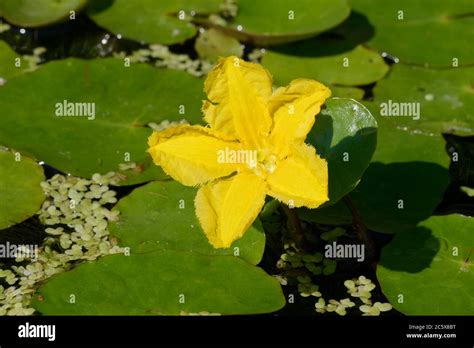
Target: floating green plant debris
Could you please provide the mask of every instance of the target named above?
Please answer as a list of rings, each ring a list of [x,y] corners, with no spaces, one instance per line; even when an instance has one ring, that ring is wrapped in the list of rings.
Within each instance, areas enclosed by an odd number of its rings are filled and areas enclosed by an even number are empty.
[[[5,23],[2,23],[0,19],[0,34],[7,31],[11,29],[11,26]]]
[[[196,77],[201,77],[207,74],[211,70],[213,63],[202,59],[192,59],[188,54],[177,54],[170,51],[168,46],[157,44],[149,45],[149,48],[143,48],[133,52],[128,55],[124,52],[115,53],[113,57],[121,59],[127,64],[134,63],[141,63],[148,62],[153,63],[157,67],[184,71]]]
[[[116,202],[115,192],[109,189],[109,184],[115,184],[120,180],[115,173],[111,172],[105,175],[94,174],[91,180],[70,176],[56,175],[38,185],[39,191],[44,191],[45,199],[38,214],[41,221],[45,226],[46,237],[42,245],[35,245],[32,252],[26,256],[21,252],[16,258],[17,263],[27,261],[27,265],[14,265],[9,268],[0,268],[0,279],[3,277],[8,286],[0,286],[0,315],[30,315],[34,313],[34,309],[30,307],[32,297],[38,287],[52,276],[69,270],[79,262],[92,261],[104,255],[124,252],[113,239],[109,239],[108,225],[110,221],[118,220],[119,211],[111,211],[104,206]],[[30,172],[37,169],[29,168]]]

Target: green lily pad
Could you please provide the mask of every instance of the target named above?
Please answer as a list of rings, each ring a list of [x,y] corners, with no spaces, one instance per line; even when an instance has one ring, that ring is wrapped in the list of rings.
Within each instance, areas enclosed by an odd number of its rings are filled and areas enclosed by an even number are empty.
[[[210,29],[201,31],[195,43],[195,48],[200,58],[212,61],[217,61],[219,57],[234,56],[241,57],[243,54],[243,48],[237,39],[211,27]]]
[[[11,47],[4,41],[0,40],[0,86],[6,83],[9,79],[14,77],[23,73],[26,67],[26,63],[21,56],[11,49]],[[16,65],[18,57],[20,59],[19,62],[20,63],[18,67]]]
[[[409,315],[471,315],[474,311],[474,218],[457,215],[431,217],[416,228],[396,235],[392,241],[382,250],[381,259],[377,269],[377,277],[383,292],[393,306],[402,313]]]
[[[334,204],[357,186],[362,175],[369,164],[376,147],[377,137],[377,123],[365,106],[351,99],[333,98],[326,102],[326,106],[316,118],[315,124],[307,139],[308,142],[315,146],[319,155],[327,160],[329,175],[329,196],[330,200],[327,204]]]
[[[44,194],[40,184],[44,179],[43,169],[33,160],[18,153],[4,152],[0,151],[0,216],[0,229],[4,229],[24,220],[36,213],[40,207],[44,199]]]
[[[135,0],[131,1],[127,0],[91,0],[87,11],[90,18],[95,21],[98,25],[114,33],[119,34],[126,38],[149,43],[173,44],[182,42],[192,37],[196,34],[196,27],[189,21],[193,18],[192,14],[197,14],[201,15],[219,12],[223,0]]]
[[[384,117],[380,115],[380,106],[370,102],[363,103],[368,107],[372,114],[376,118],[379,128],[378,130],[379,134],[377,146],[373,161],[385,163],[416,161],[422,161],[436,163],[443,167],[447,168],[450,161],[445,149],[446,143],[441,134],[423,133],[412,131],[403,127],[398,127],[393,122],[393,117]]]
[[[77,176],[88,177],[97,172],[118,171],[118,164],[130,161],[147,168],[146,164],[149,158],[146,141],[152,130],[144,126],[151,122],[159,123],[164,120],[178,121],[184,118],[191,123],[199,123],[202,119],[200,108],[204,96],[202,90],[202,81],[184,72],[158,69],[144,64],[135,64],[127,68],[122,61],[117,59],[103,59],[86,61],[75,59],[47,63],[34,73],[19,76],[4,85],[0,94],[0,107],[2,114],[0,121],[0,143],[25,152],[63,171]],[[56,116],[56,111],[61,111],[58,106],[65,103],[76,103],[87,108],[74,110],[73,114],[87,116]],[[94,105],[95,117],[88,117],[86,111],[91,111]],[[141,173],[130,172],[128,176],[133,177]],[[21,99],[21,108],[17,105]]]
[[[389,76],[378,83],[374,89],[374,99],[377,104],[385,106],[390,115],[397,115],[397,107],[399,108],[398,112],[412,117],[402,116],[392,116],[388,117],[397,125],[406,127],[412,130],[435,133],[454,133],[460,135],[474,135],[474,68],[472,67],[436,70],[418,67],[413,67],[400,64],[394,66]],[[408,109],[409,103],[419,103],[419,120],[415,111],[416,104],[412,104],[412,110]],[[405,110],[401,109],[402,103],[406,105]]]
[[[178,251],[162,251],[145,254],[119,255],[107,256],[95,262],[84,264],[71,271],[56,276],[39,289],[40,301],[37,296],[33,303],[33,308],[46,315],[178,315],[183,312],[187,313],[252,314],[272,312],[284,307],[285,301],[280,286],[276,279],[268,275],[262,270],[238,258],[229,256],[210,256],[192,252]],[[69,303],[72,294],[76,303]]]
[[[0,15],[9,22],[15,25],[25,27],[40,27],[56,23],[68,19],[70,15],[70,11],[78,12],[87,4],[87,0],[0,0]]]
[[[354,99],[359,101],[363,99],[364,95],[364,90],[360,88],[355,87],[339,86],[328,86],[331,90],[333,98],[334,97],[347,98]]]
[[[173,181],[166,182],[153,182],[134,190],[131,194],[119,201],[115,208],[120,211],[120,220],[109,225],[110,232],[120,240],[120,245],[130,247],[133,253],[147,253],[153,251],[166,249],[191,251],[211,255],[236,255],[253,264],[257,264],[261,260],[265,245],[265,235],[260,223],[256,222],[245,234],[241,239],[237,241],[228,249],[215,249],[209,243],[196,217],[194,205],[194,200],[197,189],[185,186]]]
[[[385,233],[394,233],[413,227],[419,222],[431,216],[436,207],[440,202],[449,183],[449,174],[448,170],[449,158],[445,150],[445,141],[441,135],[432,135],[414,132],[394,127],[387,117],[381,117],[378,113],[376,105],[371,104],[370,108],[378,123],[378,142],[373,161],[364,174],[360,183],[350,195],[363,222],[372,230]]]
[[[378,53],[361,46],[355,46],[349,41],[330,38],[318,37],[312,39],[286,45],[274,47],[265,54],[261,63],[271,71],[277,85],[287,85],[291,80],[302,77],[314,79],[330,85],[342,85],[349,86],[369,84],[382,78],[388,72],[388,67]]]
[[[474,64],[474,58],[471,47],[465,43],[470,42],[474,34],[474,3],[470,0],[449,1],[437,0],[423,0],[413,1],[409,0],[387,1],[375,6],[373,0],[353,0],[351,3],[353,10],[366,16],[371,24],[375,27],[373,37],[366,43],[371,47],[399,58],[402,62],[421,65],[440,66],[452,66],[454,58],[458,59],[458,65]]]
[[[321,0],[317,1],[307,0],[292,1],[282,0],[273,0],[270,4],[264,1],[246,0],[238,0],[238,11],[237,15],[225,29],[233,35],[240,39],[256,45],[267,45],[295,41],[314,36],[331,28],[334,27],[346,19],[350,12],[350,8],[345,0]]]

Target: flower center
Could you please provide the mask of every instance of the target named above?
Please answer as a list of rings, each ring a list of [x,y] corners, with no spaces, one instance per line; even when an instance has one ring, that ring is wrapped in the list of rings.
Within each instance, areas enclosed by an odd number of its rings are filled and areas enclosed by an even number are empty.
[[[257,161],[253,163],[248,164],[248,168],[252,170],[256,174],[260,176],[273,173],[277,168],[277,156],[268,150],[266,149],[264,150],[258,150],[257,155]]]
[[[268,173],[272,173],[276,170],[277,166],[276,160],[277,162],[277,157],[274,155],[272,154],[266,158],[263,163],[265,168]]]

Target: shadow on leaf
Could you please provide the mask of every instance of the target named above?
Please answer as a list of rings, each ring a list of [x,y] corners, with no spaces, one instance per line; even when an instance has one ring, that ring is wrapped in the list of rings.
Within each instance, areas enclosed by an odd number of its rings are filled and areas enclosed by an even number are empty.
[[[393,241],[383,249],[380,262],[380,265],[388,269],[398,271],[412,273],[418,273],[430,266],[432,261],[440,249],[441,245],[439,239],[434,236],[429,228],[418,226],[411,230],[397,234]]]
[[[351,194],[353,200],[364,223],[372,230],[384,233],[396,233],[413,227],[430,216],[442,199],[449,182],[449,173],[447,169],[437,164],[418,161],[384,164],[379,162],[371,163],[358,186]]]
[[[272,50],[286,55],[305,57],[322,57],[335,55],[350,51],[360,44],[368,41],[374,34],[374,29],[365,16],[354,11],[349,18],[340,25],[329,32],[320,35],[314,38],[290,44],[286,44],[272,47]]]

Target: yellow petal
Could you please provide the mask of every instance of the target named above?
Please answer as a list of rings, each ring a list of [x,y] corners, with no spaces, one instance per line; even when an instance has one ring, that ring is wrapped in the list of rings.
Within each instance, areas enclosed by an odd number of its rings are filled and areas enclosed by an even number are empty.
[[[199,126],[181,125],[179,126],[170,128],[161,132],[155,132],[149,137],[148,142],[149,147],[148,151],[151,155],[155,164],[161,166],[165,172],[174,179],[187,186],[195,186],[222,177],[229,175],[237,170],[237,164],[225,162],[219,159],[223,158],[220,153],[230,150],[239,150],[240,146],[237,142],[223,140],[215,136],[209,129]]]
[[[288,153],[292,144],[301,144],[305,139],[312,127],[315,121],[315,117],[320,111],[321,106],[332,93],[327,87],[320,83],[312,80],[304,79],[298,79],[293,81],[286,87],[278,88],[273,94],[269,103],[269,108],[270,112],[273,116],[274,124],[271,133],[271,141],[274,147],[274,151],[279,154],[281,158],[285,157]]]
[[[328,173],[327,162],[319,157],[316,153],[313,147],[303,143],[292,147],[292,151],[289,157],[277,163],[275,171],[267,175],[268,194],[277,199],[291,206],[298,207],[305,206],[309,208],[316,208],[328,200]]]
[[[224,133],[228,136],[240,140],[249,147],[255,148],[261,144],[261,138],[267,136],[271,127],[272,121],[267,109],[266,104],[272,93],[272,82],[270,74],[262,67],[257,64],[246,62],[233,56],[226,58],[222,58],[219,63],[209,74],[205,83],[205,88],[209,101],[205,101],[203,105],[204,118],[213,129]]]
[[[249,172],[243,172],[229,179],[221,180],[214,183],[210,183],[200,188],[196,196],[195,202],[196,214],[205,233],[210,243],[216,248],[227,248],[244,234],[254,221],[264,204],[265,192],[265,184],[263,179]]]

